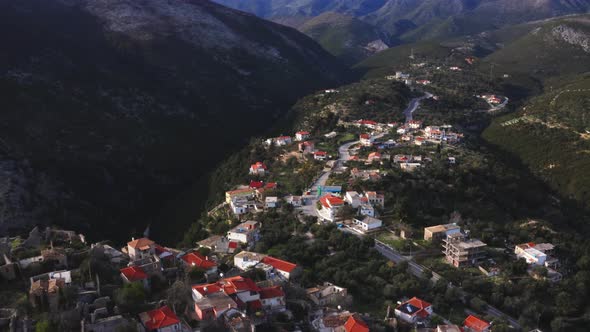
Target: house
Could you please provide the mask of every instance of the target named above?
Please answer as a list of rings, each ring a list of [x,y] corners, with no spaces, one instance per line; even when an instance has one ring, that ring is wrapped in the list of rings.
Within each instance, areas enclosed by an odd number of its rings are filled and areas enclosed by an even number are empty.
[[[367,324],[361,319],[359,315],[355,314],[351,315],[350,315],[348,319],[344,325],[344,330],[347,332],[369,332],[369,328]]]
[[[307,296],[313,303],[321,307],[329,305],[333,305],[341,303],[347,296],[347,289],[342,287],[337,286],[326,281],[323,285],[319,285],[315,287],[306,289]]]
[[[408,172],[411,172],[421,167],[421,163],[404,162],[406,163],[401,163],[399,164],[401,169]]]
[[[375,210],[372,205],[365,203],[366,204],[361,204],[360,207],[359,211],[360,215],[374,217],[375,215]]]
[[[303,201],[301,196],[296,196],[290,195],[285,198],[286,202],[294,207],[300,207],[303,205]]]
[[[548,256],[553,253],[554,245],[547,243],[543,243],[537,244],[530,242],[531,243],[526,243],[515,246],[515,253],[518,258],[522,258],[526,260],[528,264],[533,265],[543,265],[547,267],[556,267],[558,264],[558,260],[554,258]]]
[[[359,135],[359,140],[362,146],[372,146],[374,139],[370,134],[364,133]]]
[[[460,233],[460,227],[455,224],[446,224],[442,225],[437,225],[424,228],[424,240],[436,242],[441,241],[449,235]]]
[[[266,209],[279,207],[278,206],[278,197],[272,196],[270,196],[265,198],[265,207]]]
[[[366,217],[362,219],[358,219],[356,218],[353,220],[354,224],[360,227],[361,231],[365,233],[368,232],[376,230],[382,227],[382,221],[379,219],[375,218],[371,216],[366,216]]]
[[[419,120],[411,120],[407,122],[409,123],[408,124],[409,128],[414,129],[420,129],[422,126],[423,122]]]
[[[253,245],[259,238],[259,223],[256,221],[247,221],[240,224],[230,230],[227,234],[228,240],[249,245]]]
[[[373,152],[368,155],[368,162],[371,163],[376,161],[380,161],[381,159],[381,154],[378,152]]]
[[[490,332],[491,330],[491,323],[489,323],[472,315],[469,315],[465,320],[463,324],[464,326],[464,332]]]
[[[322,161],[326,160],[327,156],[327,152],[323,151],[316,151],[312,154],[314,155],[314,159],[317,160]]]
[[[58,310],[59,306],[60,289],[64,289],[65,285],[64,279],[41,279],[31,283],[29,294],[29,298],[33,306],[43,311],[45,307],[51,312],[55,312]]]
[[[369,203],[374,206],[378,206],[382,208],[384,207],[384,195],[382,194],[378,194],[377,192],[373,191],[368,191],[364,193],[364,197],[366,197]]]
[[[214,235],[204,240],[197,242],[198,247],[202,247],[210,249],[213,252],[226,254],[230,254],[234,252],[238,248],[238,244],[236,241],[232,241],[228,240],[225,236]]]
[[[406,128],[402,127],[401,127],[397,129],[396,132],[398,134],[402,135],[406,134]]]
[[[135,266],[131,266],[121,269],[120,270],[120,274],[122,279],[124,283],[132,283],[137,282],[142,284],[145,289],[150,289],[150,282],[149,277],[145,271],[141,267]]]
[[[244,189],[239,189],[226,192],[226,203],[230,204],[234,199],[239,198],[250,199],[254,197],[256,192],[255,189],[249,188],[242,188]]]
[[[484,249],[487,245],[480,240],[472,239],[466,239],[465,235],[461,233],[456,233],[447,236],[443,241],[444,254],[445,254],[447,261],[456,267],[462,267],[475,265],[486,256]]]
[[[147,238],[141,238],[137,239],[133,238],[131,239],[133,240],[127,243],[127,252],[131,260],[131,261],[143,259],[154,255],[155,251],[155,242]]]
[[[67,268],[67,256],[64,248],[53,248],[53,245],[51,248],[47,249],[41,250],[41,256],[43,257],[43,261],[46,262],[53,262],[54,266],[54,267],[58,267]]]
[[[208,274],[213,274],[217,273],[217,263],[209,259],[209,257],[201,255],[199,252],[191,252],[181,256],[181,260],[185,268],[198,268],[204,270]]]
[[[252,164],[249,169],[249,174],[254,175],[260,176],[264,176],[266,171],[267,171],[267,167],[264,163],[260,162],[255,162],[257,163]]]
[[[305,141],[298,144],[298,150],[303,153],[305,154],[309,154],[313,153],[315,149],[315,145],[313,142],[309,141]]]
[[[194,306],[196,315],[198,320],[215,320],[222,316],[226,311],[238,308],[237,304],[229,295],[219,290],[215,292],[211,292],[205,297],[194,299]],[[208,292],[207,288],[204,292]]]
[[[272,286],[274,287],[261,288],[260,293],[260,300],[262,304],[263,309],[271,311],[284,311],[286,307],[286,303],[285,294],[280,286]]]
[[[375,129],[378,127],[378,123],[374,121],[368,120],[360,120],[356,122],[358,126],[363,126],[371,129]]]
[[[324,135],[324,136],[329,139],[334,138],[337,136],[337,133],[333,131],[331,132]]]
[[[246,251],[242,251],[234,256],[234,266],[240,270],[245,271],[258,265],[260,262],[267,255],[258,253]]]
[[[280,136],[275,139],[275,145],[278,146],[284,146],[292,143],[292,138],[289,136]]]
[[[163,306],[163,307],[146,312],[140,313],[139,316],[141,323],[145,329],[149,332],[153,331],[156,332],[174,332],[182,330],[182,326],[180,321],[174,312],[167,306]]]
[[[425,86],[431,84],[431,81],[429,80],[423,79],[425,80],[416,80],[416,83],[420,85],[424,85]]]
[[[296,264],[289,262],[276,258],[270,256],[266,256],[261,259],[261,263],[271,266],[277,273],[288,280],[296,277],[302,272],[300,267]]]
[[[309,138],[310,137],[310,133],[306,131],[298,131],[295,135],[295,140],[298,141],[303,141]]]
[[[320,202],[321,207],[318,211],[319,217],[324,220],[332,222],[336,219],[337,212],[344,206],[344,200],[338,197],[331,194],[326,194],[320,198],[319,202]]]
[[[395,316],[401,320],[405,322],[410,324],[414,324],[421,321],[427,320],[433,313],[433,309],[431,304],[416,297],[409,300],[398,305],[395,310]]]
[[[253,280],[239,276],[226,278],[211,284],[198,285],[192,286],[192,295],[194,302],[196,315],[199,320],[215,320],[229,310],[236,309],[255,311],[262,309],[262,304],[260,300],[260,289]]]
[[[345,195],[345,201],[349,204],[354,208],[358,208],[360,206],[361,202],[359,193],[355,191],[347,191]]]
[[[449,67],[449,70],[454,71],[461,71],[461,68],[460,68],[456,66],[453,66]]]
[[[249,188],[256,189],[258,189],[264,187],[264,182],[262,181],[256,181],[252,180],[251,182],[250,180]]]

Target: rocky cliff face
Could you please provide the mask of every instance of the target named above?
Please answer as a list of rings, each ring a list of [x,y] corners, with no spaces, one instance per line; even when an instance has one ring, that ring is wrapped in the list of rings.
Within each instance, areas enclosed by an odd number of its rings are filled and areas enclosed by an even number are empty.
[[[561,25],[554,27],[551,31],[552,36],[557,39],[569,44],[575,46],[582,48],[585,52],[590,53],[590,36],[585,32],[566,25]]]
[[[36,222],[59,223],[99,236],[128,237],[131,230],[142,230],[150,222],[155,230],[162,220],[179,232],[199,212],[206,193],[205,175],[233,149],[239,147],[252,135],[265,133],[297,98],[313,90],[340,84],[343,70],[330,55],[311,39],[292,29],[205,1],[197,0],[142,1],[118,0],[10,0],[0,2],[0,37],[8,46],[0,54],[0,137],[7,148],[0,156],[19,165],[27,161],[27,167],[8,167],[10,181],[0,193],[0,230]],[[198,193],[184,210],[173,217],[161,214],[163,206],[173,205],[178,194],[190,189]]]

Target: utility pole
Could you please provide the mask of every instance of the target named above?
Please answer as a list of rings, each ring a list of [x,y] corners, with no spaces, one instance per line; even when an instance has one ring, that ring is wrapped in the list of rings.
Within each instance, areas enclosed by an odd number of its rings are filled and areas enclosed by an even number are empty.
[[[491,63],[490,72],[490,83],[493,79],[493,73],[494,67],[494,63]]]

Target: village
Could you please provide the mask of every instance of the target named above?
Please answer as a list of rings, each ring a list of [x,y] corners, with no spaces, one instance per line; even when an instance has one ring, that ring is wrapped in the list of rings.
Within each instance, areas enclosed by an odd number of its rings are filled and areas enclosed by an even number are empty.
[[[416,229],[406,224],[395,223],[387,213],[388,193],[371,188],[394,170],[412,173],[431,166],[436,155],[443,155],[445,167],[452,168],[462,162],[459,156],[464,134],[450,123],[430,124],[415,118],[414,114],[422,100],[437,97],[426,93],[412,101],[405,112],[406,122],[381,123],[366,119],[337,123],[340,130],[317,135],[301,129],[290,136],[285,135],[264,139],[259,144],[265,149],[273,149],[277,161],[288,156],[314,163],[318,172],[308,187],[301,192],[285,192],[277,173],[262,160],[252,160],[249,168],[243,170],[251,180],[226,192],[225,200],[208,213],[227,218],[232,226],[226,233],[211,236],[194,244],[194,248],[183,250],[162,246],[149,239],[149,229],[139,238],[130,237],[129,243],[120,248],[108,242],[88,244],[83,234],[51,228],[34,229],[27,238],[3,238],[0,243],[3,263],[0,267],[0,277],[27,289],[27,296],[20,303],[23,309],[0,309],[0,324],[12,330],[32,331],[33,321],[27,313],[59,314],[63,324],[85,331],[205,331],[209,328],[232,331],[252,331],[271,322],[294,322],[294,330],[335,331],[357,332],[368,331],[375,319],[360,311],[352,310],[355,299],[345,287],[323,280],[313,287],[301,288],[300,280],[306,267],[256,250],[266,225],[257,217],[289,205],[291,213],[303,223],[309,219],[320,225],[336,224],[336,231],[355,237],[374,239],[375,250],[393,265],[408,264],[408,271],[416,277],[435,283],[441,279],[440,275],[416,261],[421,255],[434,255],[454,269],[475,270],[485,278],[494,278],[503,273],[490,255],[494,250],[459,226],[460,217],[443,224]],[[460,325],[438,314],[436,306],[408,292],[386,308],[385,325],[397,331],[494,332],[495,319],[505,321],[513,330],[520,330],[519,322],[489,305],[476,312],[466,308],[454,314],[462,317]],[[559,262],[552,244],[531,242],[506,246],[505,258],[525,262],[531,278],[560,282]],[[306,308],[307,314],[302,316],[289,308],[294,301]],[[502,97],[482,96],[492,107],[503,103]],[[392,79],[409,80],[409,75],[399,73]],[[339,90],[325,90],[324,94],[337,94]],[[451,286],[460,294],[464,293],[460,286]],[[430,82],[421,80],[414,83],[426,86]],[[152,301],[145,304],[147,293]],[[308,241],[315,241],[310,233]]]

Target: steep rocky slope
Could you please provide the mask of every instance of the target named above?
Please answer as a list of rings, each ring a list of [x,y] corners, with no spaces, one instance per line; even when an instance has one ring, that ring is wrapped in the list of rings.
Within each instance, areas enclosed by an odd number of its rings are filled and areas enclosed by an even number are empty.
[[[0,2],[0,37],[6,46],[0,53],[0,125],[2,129],[2,160],[7,185],[0,189],[0,231],[28,223],[49,222],[84,228],[97,236],[126,237],[131,229],[141,230],[151,222],[157,228],[164,219],[171,232],[175,223],[187,222],[199,212],[206,185],[202,180],[215,164],[254,134],[266,131],[298,97],[314,89],[336,85],[341,81],[343,71],[335,59],[309,38],[295,30],[205,1],[195,0],[146,1],[114,0],[18,0]],[[192,188],[202,194],[193,200],[185,213],[171,220],[166,216],[160,217],[162,207],[174,201],[178,193]],[[33,213],[29,205],[37,207]]]

